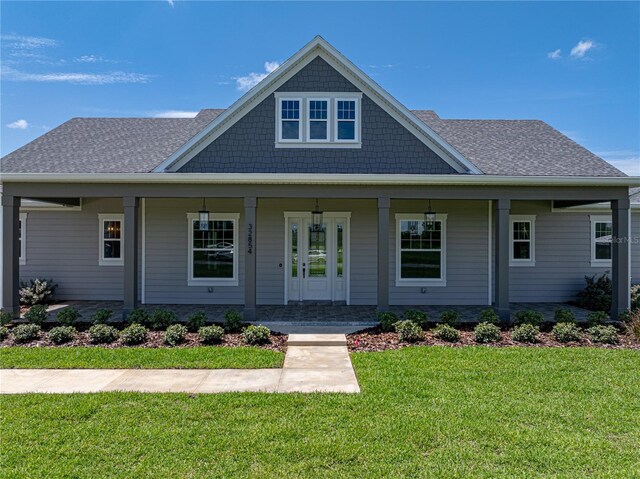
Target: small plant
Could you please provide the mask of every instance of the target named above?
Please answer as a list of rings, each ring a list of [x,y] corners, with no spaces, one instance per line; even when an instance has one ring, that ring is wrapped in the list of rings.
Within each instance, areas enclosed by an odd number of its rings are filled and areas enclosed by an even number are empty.
[[[25,343],[39,338],[41,330],[40,326],[37,324],[22,324],[17,326],[12,329],[11,334],[13,338],[16,343]]]
[[[555,325],[552,330],[552,334],[557,341],[564,343],[571,342],[580,341],[581,337],[581,332],[579,328],[573,323],[560,322]]]
[[[139,309],[134,309],[127,314],[125,320],[126,323],[131,324],[135,323],[147,326],[149,326],[149,315],[147,311],[143,309],[137,308]]]
[[[459,324],[460,316],[458,312],[454,310],[445,310],[441,312],[440,321],[442,324],[446,324],[453,327],[457,326]]]
[[[631,302],[630,303],[631,310],[638,309],[640,309],[640,284],[635,285],[631,286],[630,295]]]
[[[537,342],[537,336],[539,333],[539,327],[526,323],[515,327],[514,328],[511,333],[511,338],[515,341],[526,343],[533,343]]]
[[[67,307],[58,312],[56,316],[56,320],[62,325],[70,326],[76,323],[81,316],[81,315],[75,308]]]
[[[51,301],[57,285],[51,280],[35,279],[27,283],[20,283],[19,295],[21,304],[28,305],[45,304]]]
[[[132,323],[123,330],[120,335],[123,344],[130,346],[137,345],[144,343],[147,338],[148,331],[147,328],[140,324],[136,323]]]
[[[596,311],[588,314],[586,320],[589,327],[601,325],[609,319],[609,315],[603,311]]]
[[[637,308],[629,312],[628,318],[626,322],[626,328],[627,332],[630,336],[636,340],[640,341],[640,308]]]
[[[194,313],[190,315],[187,321],[187,326],[190,332],[197,332],[201,328],[205,326],[207,318],[205,313],[203,311],[199,311]]]
[[[55,327],[50,330],[48,334],[49,338],[53,343],[57,344],[61,344],[66,343],[74,339],[77,332],[76,328],[72,326],[69,325],[65,326],[61,326]]]
[[[177,322],[178,319],[176,314],[172,311],[165,309],[154,309],[148,319],[148,324],[152,329],[159,330],[165,330],[170,326]]]
[[[460,332],[455,328],[449,325],[445,324],[439,324],[434,328],[433,333],[434,337],[447,342],[455,342],[459,341],[460,337]]]
[[[269,342],[270,334],[270,330],[266,326],[260,325],[249,325],[244,329],[242,333],[243,339],[246,344],[253,345],[265,344]]]
[[[394,330],[394,326],[397,321],[398,323],[398,318],[396,314],[390,311],[378,311],[376,314],[382,330],[388,332]]]
[[[425,329],[429,320],[429,317],[427,313],[423,311],[413,309],[405,310],[403,316],[404,320],[408,320],[413,322],[420,326],[423,329]]]
[[[213,344],[220,343],[224,335],[224,328],[214,325],[210,326],[204,326],[198,329],[198,335],[202,343],[207,344]]]
[[[226,332],[230,333],[234,333],[238,332],[242,330],[243,318],[241,313],[235,310],[228,310],[224,312],[224,328]]]
[[[5,326],[0,326],[0,341],[2,341],[6,339],[8,337],[9,333],[9,329]]]
[[[98,324],[90,327],[88,331],[90,338],[92,343],[99,344],[106,344],[111,343],[117,340],[119,336],[119,331],[115,327],[103,324]]]
[[[612,344],[616,344],[618,341],[618,333],[616,328],[613,326],[596,325],[586,330],[587,334],[591,340],[596,343]]]
[[[183,342],[185,338],[188,331],[186,326],[179,324],[174,324],[167,327],[164,336],[164,343],[171,346],[175,346]]]
[[[422,340],[424,338],[424,334],[422,328],[416,323],[410,320],[404,320],[396,323],[395,325],[395,329],[398,334],[399,341],[404,342],[414,342]]]
[[[580,307],[594,311],[610,311],[612,303],[612,283],[606,272],[597,279],[595,275],[590,277],[585,276],[586,287],[577,294],[577,302]]]
[[[483,310],[480,314],[478,319],[480,323],[484,322],[498,325],[500,322],[500,317],[492,308],[488,308]]]
[[[48,315],[46,306],[39,304],[33,306],[25,313],[24,317],[29,323],[40,325],[47,319]]]
[[[94,324],[106,324],[111,317],[113,313],[110,309],[99,309],[92,314],[90,318],[90,322]]]
[[[0,324],[1,326],[5,326],[10,323],[13,319],[13,315],[11,312],[7,311],[0,311]]]
[[[560,307],[554,311],[554,321],[557,323],[562,322],[571,323],[575,323],[576,319],[574,314],[572,310],[568,308],[564,308]]]
[[[513,319],[515,325],[530,324],[538,327],[544,322],[544,318],[543,314],[537,311],[533,310],[526,310],[522,311],[517,311],[514,315]]]
[[[488,343],[495,342],[499,341],[501,337],[501,333],[500,329],[497,325],[485,322],[477,325],[474,329],[475,341],[479,343]]]

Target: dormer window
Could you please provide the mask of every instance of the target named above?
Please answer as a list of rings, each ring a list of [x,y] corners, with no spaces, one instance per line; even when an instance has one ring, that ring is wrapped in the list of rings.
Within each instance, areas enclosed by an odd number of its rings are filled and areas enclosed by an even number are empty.
[[[327,93],[323,92],[303,93],[284,93],[277,92],[275,96],[277,113],[276,130],[276,147],[283,148],[361,148],[360,138],[361,93]]]

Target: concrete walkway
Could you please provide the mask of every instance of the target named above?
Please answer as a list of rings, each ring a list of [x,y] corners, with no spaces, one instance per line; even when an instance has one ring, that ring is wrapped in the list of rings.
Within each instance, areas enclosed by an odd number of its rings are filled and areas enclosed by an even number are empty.
[[[197,393],[246,392],[270,392],[275,393],[314,392],[359,393],[360,389],[346,348],[346,337],[340,334],[322,335],[291,335],[289,339],[283,369],[70,369],[0,369],[0,394],[34,393],[89,393],[115,391],[166,393],[170,392]]]

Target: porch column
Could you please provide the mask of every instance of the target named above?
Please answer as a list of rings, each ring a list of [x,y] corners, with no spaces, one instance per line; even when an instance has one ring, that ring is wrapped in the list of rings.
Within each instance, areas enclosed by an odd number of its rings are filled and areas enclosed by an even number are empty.
[[[257,197],[244,197],[244,204],[245,232],[246,237],[245,250],[244,298],[244,321],[256,321],[256,219]]]
[[[138,308],[138,248],[139,228],[138,224],[139,206],[139,197],[123,197],[124,221],[123,249],[124,265],[124,291],[123,320],[134,309]]]
[[[611,320],[618,320],[619,314],[630,308],[630,202],[629,198],[625,198],[611,201],[612,217],[612,299]]]
[[[377,237],[378,249],[378,266],[377,270],[378,274],[377,287],[377,306],[379,310],[383,311],[388,309],[389,305],[389,220],[390,198],[381,196],[378,200],[378,233]]]
[[[494,200],[494,211],[495,233],[496,244],[495,245],[495,309],[499,316],[502,322],[510,322],[509,295],[509,225],[510,199]]]
[[[20,310],[19,303],[19,261],[20,249],[18,231],[19,233],[19,211],[21,200],[19,196],[2,195],[2,273],[3,277],[2,286],[2,300],[3,310],[12,313],[15,318],[18,318]]]

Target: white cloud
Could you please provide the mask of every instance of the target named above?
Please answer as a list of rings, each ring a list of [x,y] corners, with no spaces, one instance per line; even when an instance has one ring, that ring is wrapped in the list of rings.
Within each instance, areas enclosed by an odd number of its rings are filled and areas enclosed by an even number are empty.
[[[174,7],[174,0],[166,0],[168,4],[172,7]]]
[[[19,129],[23,130],[28,129],[29,125],[27,121],[23,119],[20,119],[6,125],[8,128],[15,129]]]
[[[570,53],[571,57],[576,58],[584,58],[587,53],[597,45],[591,40],[581,40],[573,47]]]
[[[265,73],[260,73],[252,72],[247,75],[242,77],[238,77],[234,78],[236,81],[236,86],[238,90],[242,91],[246,91],[252,88],[256,85],[268,75],[280,66],[280,63],[275,61],[268,62],[264,64]]]
[[[599,151],[594,153],[599,156],[616,167],[627,174],[633,176],[640,176],[640,152],[631,150],[615,150],[611,151]]]
[[[562,57],[560,48],[555,50],[547,53],[547,57],[553,60],[556,60],[561,58]]]
[[[90,85],[123,84],[124,83],[146,83],[151,80],[151,76],[143,74],[117,71],[102,73],[57,72],[45,73],[30,73],[21,71],[8,67],[2,67],[1,74],[1,78],[7,81],[40,82],[55,83],[68,83]]]
[[[0,39],[8,46],[15,48],[32,50],[40,48],[57,46],[58,42],[55,40],[43,37],[23,36],[12,34],[0,35]]]
[[[157,118],[191,118],[195,117],[198,113],[198,111],[169,110],[164,111],[151,112],[152,117]]]

